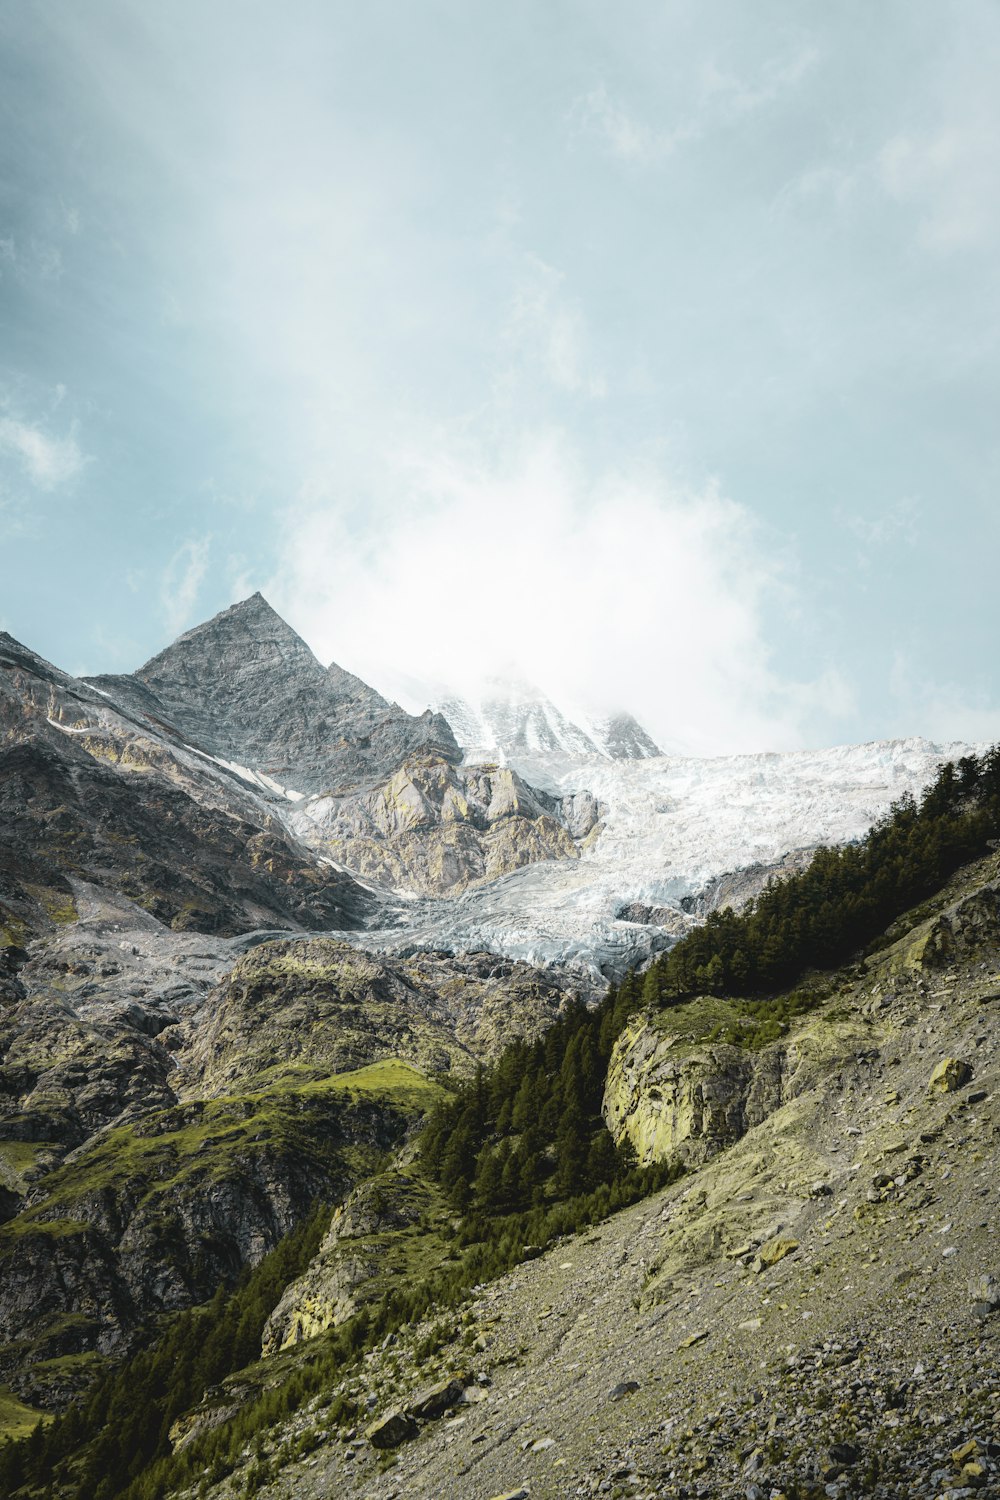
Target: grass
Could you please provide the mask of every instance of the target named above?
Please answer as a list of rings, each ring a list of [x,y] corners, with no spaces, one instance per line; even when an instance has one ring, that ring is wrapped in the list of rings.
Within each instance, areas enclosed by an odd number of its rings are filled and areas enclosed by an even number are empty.
[[[20,1401],[5,1387],[0,1387],[0,1442],[7,1438],[20,1439],[28,1436],[40,1420],[45,1423],[51,1422],[52,1418]]]
[[[830,997],[829,987],[804,987],[773,997],[756,1000],[733,1000],[708,995],[679,1005],[666,1007],[655,1015],[656,1029],[673,1038],[672,1047],[681,1053],[706,1043],[721,1043],[753,1051],[779,1040],[789,1032],[792,1022],[812,1011]]]
[[[0,1145],[0,1183],[5,1183],[17,1191],[23,1187],[25,1174],[33,1168],[40,1155],[57,1148],[52,1142],[2,1141]]]
[[[78,912],[72,897],[67,893],[53,890],[49,888],[26,884],[24,888],[39,904],[51,921],[59,925],[71,924],[78,920]]]
[[[357,1145],[353,1139],[351,1111],[380,1106],[403,1122],[429,1109],[442,1096],[443,1088],[403,1061],[388,1060],[342,1074],[316,1078],[313,1070],[286,1065],[275,1070],[269,1088],[216,1100],[200,1100],[151,1113],[133,1124],[106,1131],[72,1162],[54,1170],[45,1180],[46,1199],[0,1227],[0,1253],[6,1239],[31,1232],[66,1235],[87,1228],[70,1217],[57,1217],[100,1190],[120,1188],[124,1183],[140,1184],[140,1203],[148,1209],[188,1191],[231,1176],[242,1162],[265,1155],[311,1159],[329,1169],[348,1167],[370,1173],[382,1152],[372,1145]],[[371,1138],[370,1127],[361,1129],[361,1136]]]

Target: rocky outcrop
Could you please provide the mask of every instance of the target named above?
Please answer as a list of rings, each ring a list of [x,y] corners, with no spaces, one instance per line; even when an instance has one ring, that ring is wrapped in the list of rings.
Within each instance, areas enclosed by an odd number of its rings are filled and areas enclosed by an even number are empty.
[[[37,883],[52,894],[45,903],[56,921],[63,920],[58,896],[70,874],[124,894],[172,928],[228,934],[256,927],[337,928],[358,925],[373,903],[349,877],[321,865],[278,827],[231,816],[199,803],[187,792],[153,771],[140,781],[96,760],[73,741],[65,750],[40,742],[18,744],[0,752],[0,870],[23,885],[23,870],[34,869]]]
[[[603,1108],[608,1127],[618,1143],[629,1143],[640,1165],[663,1161],[695,1167],[712,1158],[792,1099],[804,1092],[851,1054],[852,1040],[820,1020],[796,1033],[793,1038],[754,1050],[718,1043],[691,1044],[689,1024],[700,1003],[696,1001],[673,1012],[642,1012],[631,1020],[615,1044],[609,1066]]]
[[[816,845],[793,850],[773,862],[759,862],[715,876],[700,890],[681,898],[680,905],[683,911],[698,918],[703,918],[713,911],[722,910],[739,911],[764,891],[770,883],[807,869],[816,852]]]
[[[934,970],[965,959],[981,952],[994,952],[1000,945],[1000,884],[989,884],[958,901],[921,928],[915,938],[907,947],[906,960],[909,965]]]
[[[68,880],[76,878],[125,895],[174,928],[227,934],[255,927],[340,928],[359,925],[378,902],[346,875],[330,868],[298,844],[262,799],[227,773],[188,752],[152,721],[139,722],[111,706],[106,696],[49,665],[8,636],[0,635],[0,947],[18,940],[18,922],[28,932],[49,932],[74,916]]]
[[[547,860],[579,858],[578,843],[594,830],[600,812],[595,801],[585,793],[561,801],[530,788],[512,769],[493,765],[458,768],[437,757],[409,758],[388,780],[357,796],[321,797],[302,804],[289,815],[293,828],[312,847],[380,885],[433,895],[456,895],[471,885],[495,880],[519,868]]]
[[[431,1073],[468,1073],[479,1062],[495,1058],[514,1037],[539,1035],[577,992],[567,979],[489,954],[452,956],[422,952],[407,958],[370,953],[333,938],[268,942],[254,948],[240,959],[210,1002],[205,1020],[194,1028],[182,1060],[180,1087],[188,1094],[218,1094],[278,1066],[307,1066],[327,1075],[399,1056]]]
[[[27,1207],[0,1229],[0,1378],[28,1399],[47,1399],[45,1363],[52,1358],[56,1333],[61,1354],[122,1354],[152,1317],[201,1302],[268,1251],[320,1201],[339,1200],[402,1137],[414,1114],[389,1098],[365,1097],[334,1089],[302,1092],[286,1089],[217,1105],[196,1104],[149,1113],[133,1124],[98,1135],[27,1191]]]
[[[428,1245],[443,1254],[448,1217],[437,1193],[426,1181],[395,1170],[359,1185],[336,1212],[318,1253],[303,1276],[289,1285],[267,1322],[262,1341],[262,1353],[266,1357],[311,1338],[347,1320],[364,1305],[374,1301],[394,1286],[405,1286],[412,1262],[427,1254]],[[423,1223],[423,1236],[408,1235],[400,1231],[414,1231]]]

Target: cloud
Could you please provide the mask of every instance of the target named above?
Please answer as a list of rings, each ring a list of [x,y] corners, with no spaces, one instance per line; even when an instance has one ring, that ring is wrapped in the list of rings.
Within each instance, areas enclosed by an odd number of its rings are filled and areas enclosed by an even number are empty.
[[[173,638],[193,622],[196,603],[201,585],[207,573],[212,537],[186,540],[173,554],[162,574],[160,590],[161,615]]]
[[[33,483],[43,490],[51,490],[76,478],[88,461],[79,446],[75,423],[66,437],[54,437],[45,433],[40,427],[10,416],[1,416],[0,421],[0,455],[8,454],[16,460]]]
[[[819,60],[820,52],[813,44],[807,44],[787,53],[766,60],[755,78],[749,79],[721,70],[714,62],[703,68],[702,78],[707,108],[726,121],[736,120],[768,106],[796,88]]]
[[[528,256],[525,271],[513,295],[502,335],[502,344],[533,373],[539,371],[557,388],[571,393],[599,397],[606,393],[606,384],[602,376],[594,370],[588,350],[589,339],[583,314],[566,298],[563,275],[538,257]]]
[[[469,693],[492,674],[523,676],[564,704],[592,710],[628,708],[663,742],[707,753],[792,746],[852,706],[844,683],[822,663],[810,683],[780,681],[770,666],[767,617],[795,602],[790,572],[747,511],[709,485],[699,493],[685,492],[652,472],[588,477],[561,435],[537,435],[497,459],[432,452],[400,469],[398,503],[382,522],[352,528],[332,490],[306,497],[289,513],[287,537],[278,569],[264,591],[325,660],[334,659],[389,692],[407,673]]]
[[[871,553],[878,549],[891,545],[915,546],[917,540],[920,511],[916,501],[908,497],[899,500],[880,515],[872,516],[852,515],[842,516],[843,522],[861,544],[862,549],[858,555],[858,564],[862,567],[870,567],[872,560]]]
[[[601,83],[577,101],[571,113],[571,118],[578,129],[599,137],[611,154],[626,162],[646,166],[667,158],[683,143],[696,137],[700,132],[695,124],[685,124],[669,131],[657,130],[642,122],[622,104],[610,95],[605,85]]]
[[[33,236],[21,242],[9,235],[0,240],[0,261],[11,267],[16,277],[21,283],[58,281],[62,277],[64,270],[62,254],[58,246],[46,240]]]
[[[918,240],[927,248],[944,253],[978,248],[995,243],[1000,227],[996,190],[996,166],[1000,153],[1000,120],[988,117],[971,123],[950,123],[933,132],[897,134],[886,143],[878,156],[878,170],[884,190],[898,202],[912,205],[918,213]]]
[[[672,156],[682,145],[699,139],[712,130],[733,124],[768,106],[798,86],[820,57],[819,51],[812,44],[767,60],[752,79],[724,71],[713,61],[700,69],[698,97],[685,118],[668,130],[649,125],[618,98],[612,95],[603,81],[577,100],[569,114],[574,130],[596,136],[614,157],[637,166],[652,166]]]

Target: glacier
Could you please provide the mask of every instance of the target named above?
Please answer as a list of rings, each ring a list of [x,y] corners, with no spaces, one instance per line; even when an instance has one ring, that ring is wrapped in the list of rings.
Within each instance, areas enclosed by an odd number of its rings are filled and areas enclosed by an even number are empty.
[[[595,983],[618,976],[676,940],[693,922],[681,903],[719,875],[755,865],[772,866],[790,852],[859,838],[905,793],[919,794],[932,779],[939,764],[986,747],[911,738],[814,750],[749,754],[703,759],[675,755],[614,762],[598,755],[565,759],[547,777],[551,789],[564,796],[588,791],[598,799],[602,820],[577,859],[535,864],[451,898],[419,898],[406,904],[392,924],[358,935],[362,942],[400,953],[421,948],[457,952],[485,949],[540,965],[559,963],[575,967]],[[625,904],[659,908],[656,922],[626,921],[616,914]],[[523,755],[509,753],[515,768],[528,775],[536,756],[530,746]],[[470,764],[488,752],[471,747]]]

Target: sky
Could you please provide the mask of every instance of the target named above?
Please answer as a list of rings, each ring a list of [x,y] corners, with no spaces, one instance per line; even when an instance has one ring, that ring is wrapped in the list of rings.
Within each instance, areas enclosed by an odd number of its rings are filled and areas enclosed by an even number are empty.
[[[506,0],[281,0],[0,0],[0,627],[71,672],[131,671],[182,631],[259,588],[315,649],[415,708],[435,684],[470,693],[489,674],[519,674],[572,705],[633,711],[662,744],[705,754],[784,749],[919,734],[940,740],[1000,738],[998,666],[1000,217],[1000,7],[992,0],[660,0]]]

